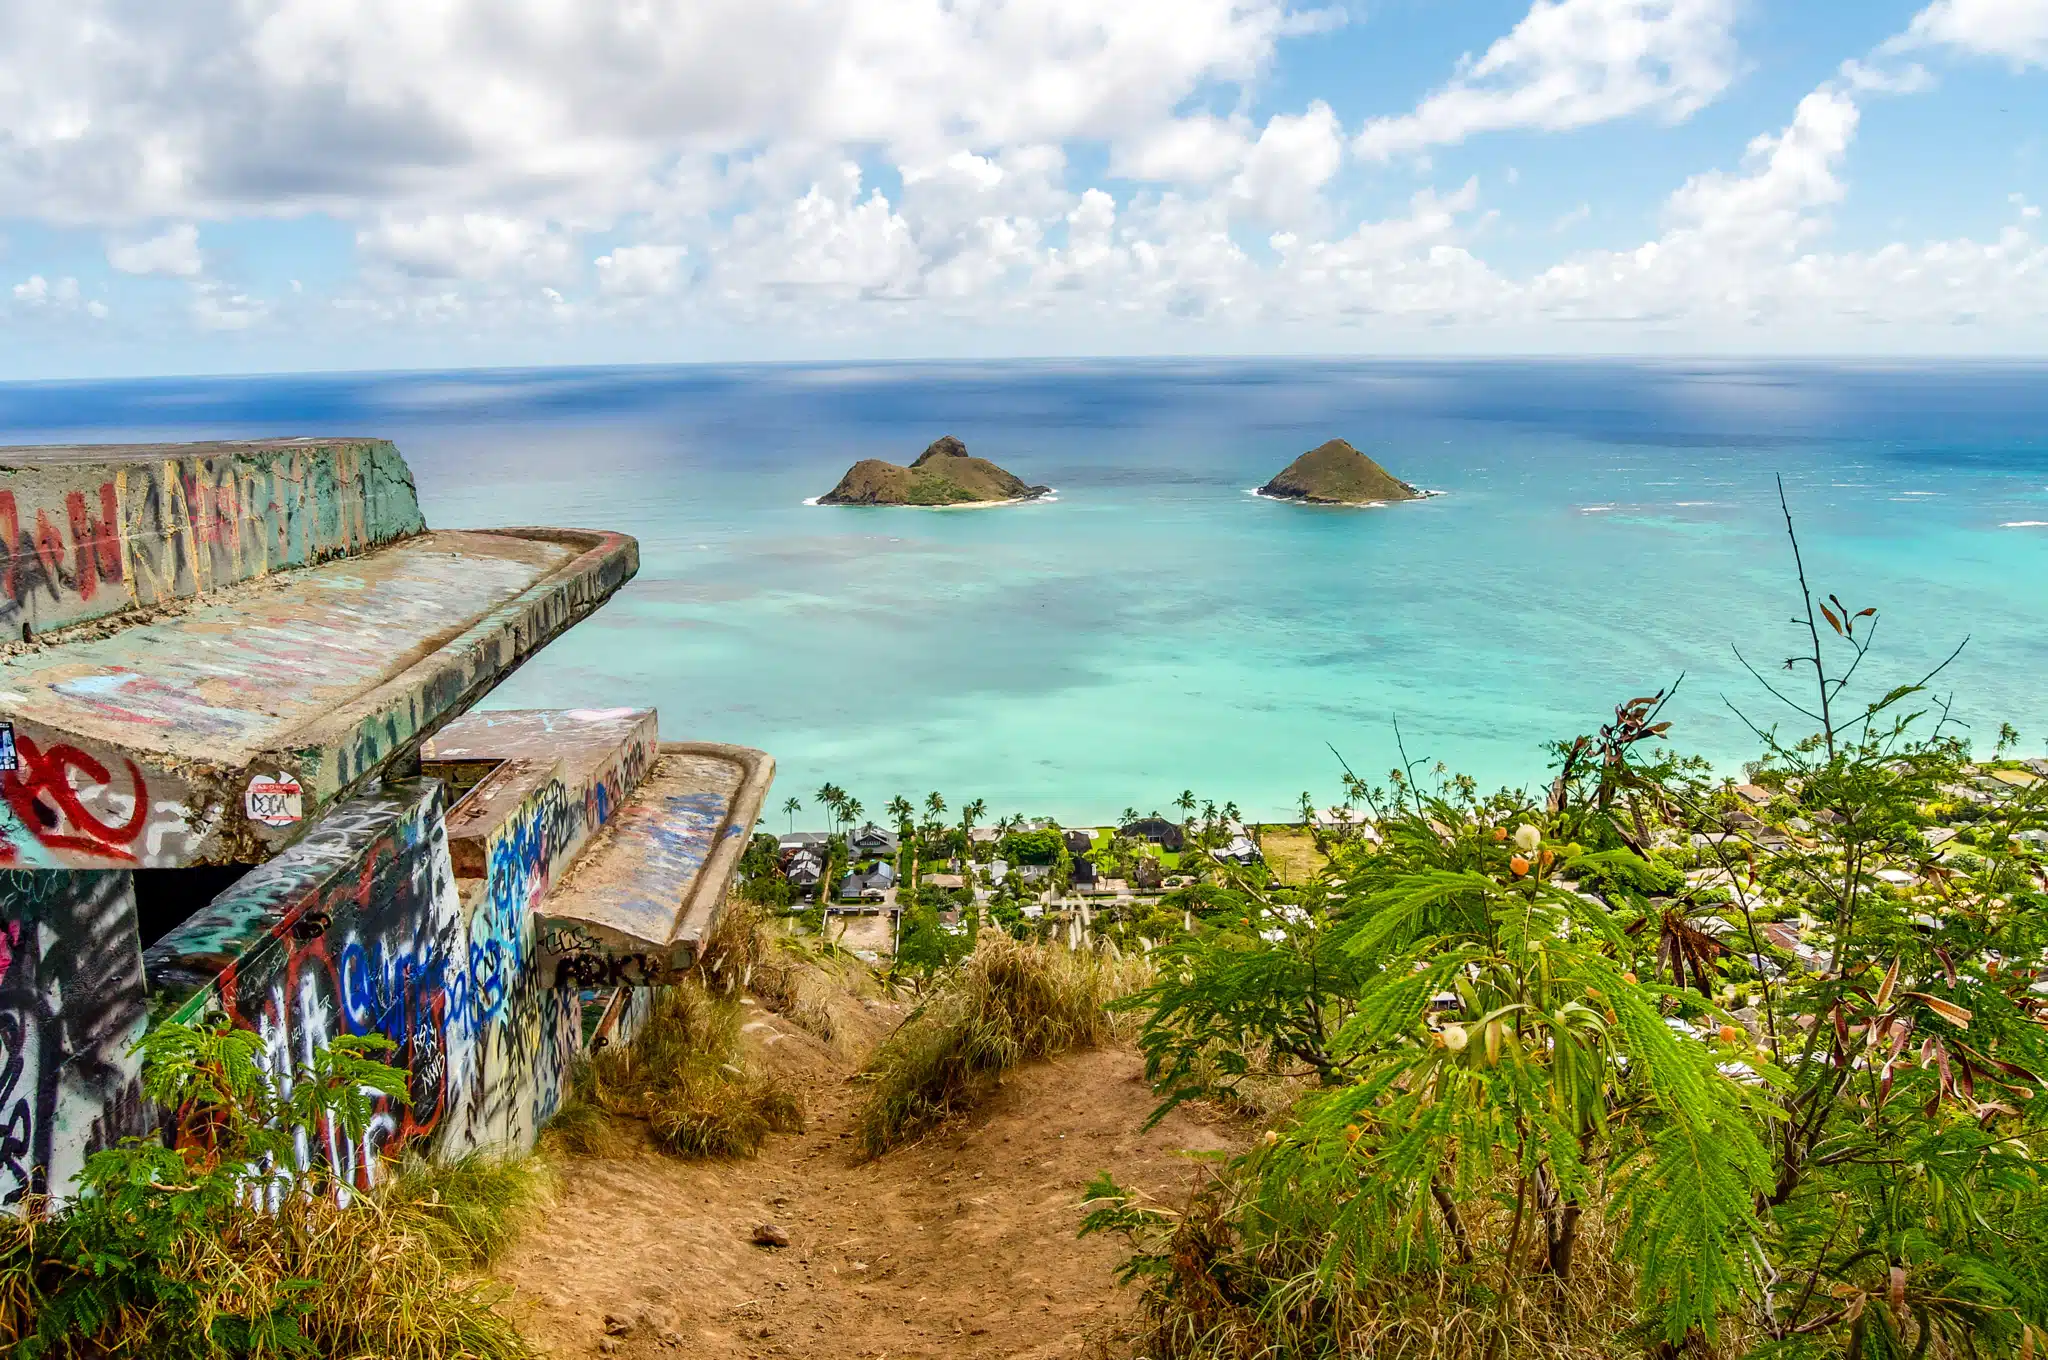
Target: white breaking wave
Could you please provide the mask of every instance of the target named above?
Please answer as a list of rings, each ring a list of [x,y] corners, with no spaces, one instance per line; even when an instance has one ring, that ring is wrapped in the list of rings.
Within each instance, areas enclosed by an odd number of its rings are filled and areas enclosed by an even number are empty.
[[[2021,521],[2004,522],[2000,527],[2048,527],[2048,521],[2027,520]]]

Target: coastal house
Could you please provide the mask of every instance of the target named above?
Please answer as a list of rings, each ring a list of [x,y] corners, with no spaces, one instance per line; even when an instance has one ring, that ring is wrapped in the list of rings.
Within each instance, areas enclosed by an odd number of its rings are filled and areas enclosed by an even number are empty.
[[[956,891],[966,886],[963,876],[953,873],[935,873],[922,876],[922,885],[933,888],[950,891]]]
[[[1241,832],[1232,837],[1226,845],[1212,850],[1211,855],[1219,861],[1248,865],[1256,861],[1259,857],[1258,849],[1250,837]]]
[[[1737,795],[1753,806],[1761,807],[1771,802],[1774,796],[1770,790],[1751,783],[1741,783],[1733,786],[1732,791]]]
[[[1077,856],[1087,854],[1093,847],[1093,836],[1090,831],[1081,829],[1068,829],[1062,834],[1065,845],[1069,853]]]
[[[814,893],[825,872],[826,862],[823,854],[819,851],[807,848],[800,848],[791,852],[782,859],[781,866],[785,879],[800,895],[807,898]]]
[[[1180,826],[1163,818],[1140,818],[1121,827],[1120,834],[1128,838],[1145,841],[1171,852],[1179,852],[1184,846],[1184,835]]]
[[[1091,860],[1085,857],[1076,857],[1073,861],[1071,881],[1076,889],[1087,891],[1095,887],[1097,880],[1096,868]]]
[[[883,862],[867,872],[851,871],[839,882],[838,895],[841,900],[878,902],[884,900],[888,891],[896,886],[896,876],[893,866]]]
[[[806,849],[814,851],[822,855],[828,846],[830,836],[824,831],[807,831],[795,832],[777,837],[778,855],[785,855],[795,850]]]
[[[1010,872],[1010,866],[1006,860],[997,857],[989,862],[987,871],[989,881],[992,886],[999,886],[1005,882]]]
[[[897,835],[874,824],[870,823],[848,834],[848,846],[850,854],[857,858],[892,858],[896,855],[899,844]]]

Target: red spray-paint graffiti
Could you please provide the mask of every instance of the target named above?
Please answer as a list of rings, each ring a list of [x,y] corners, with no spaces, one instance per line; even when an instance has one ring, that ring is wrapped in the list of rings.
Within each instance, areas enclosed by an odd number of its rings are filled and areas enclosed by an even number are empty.
[[[142,773],[132,760],[124,760],[130,783],[132,807],[125,822],[106,822],[83,804],[81,790],[104,789],[111,783],[108,768],[88,753],[68,744],[56,744],[43,751],[31,738],[17,734],[18,769],[0,771],[0,792],[21,823],[45,848],[103,857],[112,864],[136,864],[133,846],[144,831],[149,814],[148,790]],[[0,841],[0,865],[17,862],[19,849]],[[73,773],[85,776],[83,785],[73,782]]]

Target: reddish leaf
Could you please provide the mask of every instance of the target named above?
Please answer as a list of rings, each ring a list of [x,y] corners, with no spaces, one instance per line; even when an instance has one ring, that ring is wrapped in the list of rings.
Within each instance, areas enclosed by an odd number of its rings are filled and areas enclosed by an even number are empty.
[[[1825,605],[1821,605],[1820,610],[1833,629],[1839,635],[1843,634],[1844,630],[1841,622],[1834,612]]]
[[[1919,1000],[1946,1021],[1960,1028],[1967,1029],[1972,1015],[1971,1011],[1950,1001],[1919,991],[1909,991],[1905,995]]]
[[[1905,1307],[1905,1288],[1907,1275],[1903,1266],[1893,1265],[1889,1272],[1889,1296],[1888,1301],[1895,1319],[1902,1319]]]

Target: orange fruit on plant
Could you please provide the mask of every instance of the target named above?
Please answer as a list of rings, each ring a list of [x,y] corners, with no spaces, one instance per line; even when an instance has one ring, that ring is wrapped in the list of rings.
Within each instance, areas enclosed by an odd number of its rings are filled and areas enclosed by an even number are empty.
[[[1718,1036],[1723,1043],[1732,1043],[1736,1042],[1741,1032],[1736,1026],[1724,1024],[1718,1028]]]
[[[1527,858],[1518,854],[1512,857],[1509,862],[1511,870],[1518,877],[1526,875],[1530,868],[1530,863]]]

